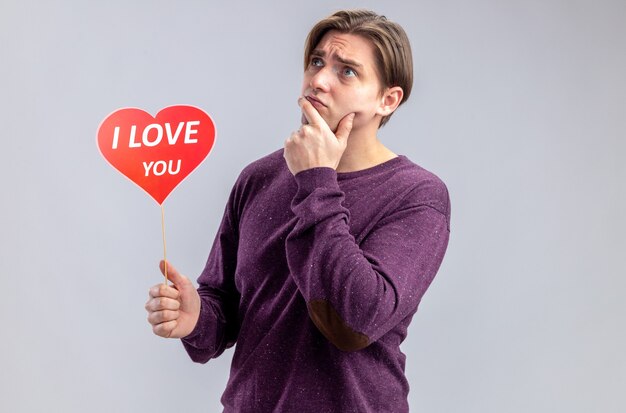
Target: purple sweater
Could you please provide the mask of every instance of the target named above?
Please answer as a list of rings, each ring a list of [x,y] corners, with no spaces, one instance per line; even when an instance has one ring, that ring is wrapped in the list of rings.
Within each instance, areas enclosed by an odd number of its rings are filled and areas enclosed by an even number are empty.
[[[182,340],[192,360],[205,363],[236,343],[228,384],[221,400],[227,413],[300,412],[407,412],[409,386],[404,374],[405,358],[399,347],[421,299],[441,264],[449,240],[450,204],[447,189],[441,180],[402,155],[365,170],[343,173],[324,167],[310,169],[293,176],[288,169],[281,149],[245,167],[233,188],[205,268],[198,280],[202,302],[200,318],[193,332]]]

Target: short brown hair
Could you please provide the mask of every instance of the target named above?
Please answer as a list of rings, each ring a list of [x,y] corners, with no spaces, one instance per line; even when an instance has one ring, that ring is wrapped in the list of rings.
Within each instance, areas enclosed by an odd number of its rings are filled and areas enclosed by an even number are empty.
[[[383,90],[389,87],[400,86],[404,92],[400,105],[408,99],[411,91],[413,80],[413,67],[410,43],[404,30],[399,24],[389,21],[386,17],[367,10],[342,10],[318,22],[310,31],[305,42],[304,63],[305,71],[309,64],[312,52],[327,32],[334,30],[344,33],[359,35],[371,41],[374,46],[377,71]],[[379,128],[383,126],[391,116],[391,114],[382,118]]]

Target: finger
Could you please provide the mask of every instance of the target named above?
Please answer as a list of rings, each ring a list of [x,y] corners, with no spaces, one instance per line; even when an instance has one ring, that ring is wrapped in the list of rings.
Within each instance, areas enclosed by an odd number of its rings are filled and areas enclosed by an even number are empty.
[[[303,113],[303,120],[306,120],[308,124],[315,125],[327,125],[326,123],[319,113],[311,103],[304,97],[299,97],[298,103]],[[301,123],[306,124],[305,121]]]
[[[169,338],[176,327],[177,325],[177,320],[173,320],[154,325],[153,326],[153,330],[154,334],[155,334],[162,337]]]
[[[297,131],[296,138],[303,138],[314,132],[316,130],[314,126],[307,124],[306,125],[302,125],[300,129]]]
[[[177,300],[181,292],[171,286],[167,286],[161,283],[154,286],[150,288],[149,292],[149,296],[153,298],[165,297]]]
[[[153,298],[148,301],[145,306],[145,309],[150,312],[165,310],[178,310],[180,307],[180,302],[174,299],[162,297],[156,297],[158,298]]]
[[[179,311],[162,310],[164,311],[159,311],[153,312],[148,315],[148,320],[153,326],[159,324],[179,319]]]
[[[350,113],[342,118],[336,130],[335,135],[339,141],[347,140],[351,131],[353,126],[353,122],[355,115],[354,113]]]
[[[161,260],[159,265],[161,271],[164,276],[165,274],[165,267],[167,264],[167,272],[168,278],[175,286],[179,288],[186,285],[191,284],[191,281],[186,277],[180,274],[178,270],[168,261],[168,262]]]

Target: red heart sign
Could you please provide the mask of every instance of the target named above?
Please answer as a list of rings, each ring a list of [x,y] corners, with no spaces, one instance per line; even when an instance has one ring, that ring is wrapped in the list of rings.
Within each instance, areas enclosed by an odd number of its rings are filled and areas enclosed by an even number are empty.
[[[100,125],[97,135],[97,143],[103,157],[116,169],[147,192],[158,204],[162,204],[175,187],[195,169],[206,157],[212,149],[215,138],[215,126],[208,114],[195,106],[177,105],[164,108],[154,117],[141,109],[133,108],[123,108],[111,113]]]

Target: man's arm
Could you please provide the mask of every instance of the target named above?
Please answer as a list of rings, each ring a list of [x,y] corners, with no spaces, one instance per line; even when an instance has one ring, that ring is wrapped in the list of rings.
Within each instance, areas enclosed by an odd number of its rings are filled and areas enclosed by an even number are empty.
[[[234,283],[234,276],[237,263],[238,227],[233,207],[236,183],[231,192],[222,220],[218,229],[204,269],[198,279],[198,291],[201,301],[201,307],[198,323],[192,332],[181,341],[193,361],[203,363],[222,354],[224,350],[234,345],[238,337],[239,325],[237,316],[240,297]]]
[[[420,190],[414,189],[397,201],[399,206],[379,221],[359,246],[349,231],[350,212],[342,205],[343,195],[337,184],[335,171],[329,168],[314,168],[297,174],[298,190],[291,207],[297,218],[297,223],[286,240],[287,259],[292,276],[306,300],[311,319],[323,334],[340,349],[348,351],[361,349],[376,340],[415,312],[422,297],[438,270],[448,244],[449,234],[446,211],[441,211],[423,201],[424,191],[444,195],[447,208],[447,192],[440,182],[427,183]]]
[[[168,274],[174,286],[156,285],[149,290],[150,300],[145,304],[148,312],[148,321],[152,324],[154,333],[162,337],[175,338],[182,338],[182,343],[193,361],[203,363],[220,355],[225,349],[234,345],[238,332],[237,312],[239,297],[234,287],[234,270],[236,266],[237,234],[232,207],[234,188],[232,192],[204,270],[198,280],[199,284],[197,291],[189,279],[181,275],[168,262]],[[164,271],[162,262],[160,271]]]

